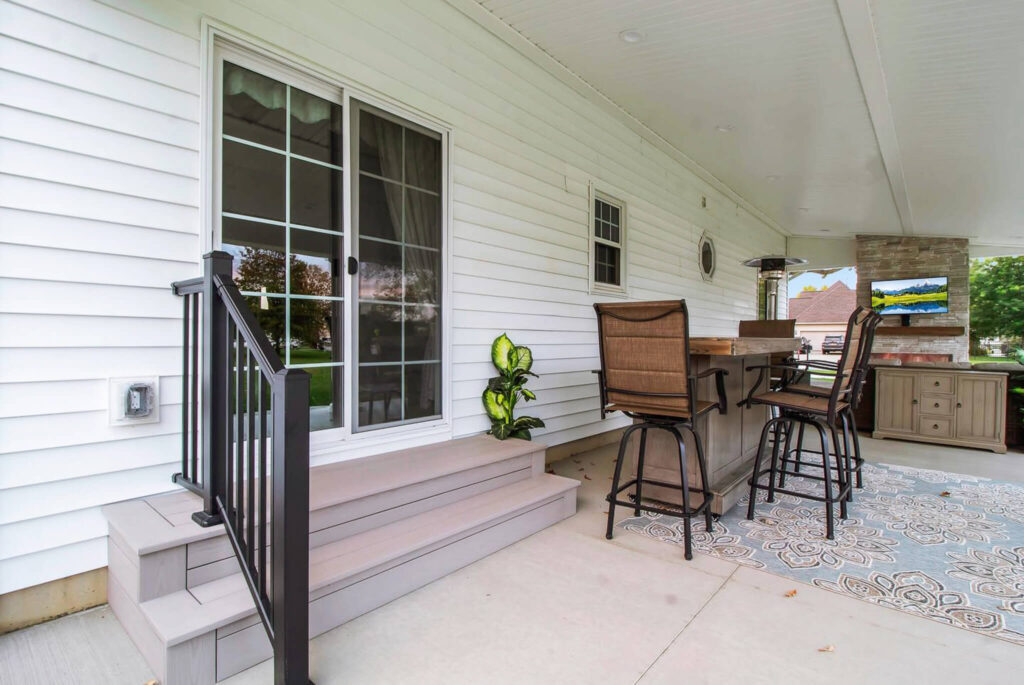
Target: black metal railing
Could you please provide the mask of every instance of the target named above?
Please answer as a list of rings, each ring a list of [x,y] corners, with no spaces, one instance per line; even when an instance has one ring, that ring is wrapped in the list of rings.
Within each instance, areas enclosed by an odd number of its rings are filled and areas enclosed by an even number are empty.
[[[302,370],[286,369],[231,278],[231,256],[223,252],[211,252],[204,257],[204,276],[173,284],[174,292],[183,298],[182,454],[181,472],[174,475],[175,482],[203,497],[203,509],[192,516],[203,527],[223,524],[273,648],[276,685],[308,685],[308,566],[309,464],[309,375]]]

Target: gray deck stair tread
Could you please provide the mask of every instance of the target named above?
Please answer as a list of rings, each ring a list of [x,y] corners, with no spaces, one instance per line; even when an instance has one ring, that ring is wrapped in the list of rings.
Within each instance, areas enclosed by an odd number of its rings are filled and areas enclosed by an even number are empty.
[[[416,551],[463,534],[489,522],[556,497],[580,486],[578,481],[549,474],[542,474],[467,499],[325,545],[310,551],[310,591],[315,591],[392,562]],[[152,625],[169,646],[254,614],[255,608],[240,572],[229,576],[143,603],[141,607]]]
[[[314,511],[369,496],[513,458],[545,449],[545,445],[517,439],[499,441],[487,435],[480,435],[310,468],[310,510]],[[183,491],[108,505],[103,510],[118,541],[126,550],[142,555],[179,545],[224,535],[222,527],[201,528],[191,520],[191,514],[202,508],[201,498],[193,493]]]
[[[485,434],[330,464],[316,468],[316,477],[311,483],[310,501],[313,509],[329,506],[497,462],[545,449],[544,445],[516,439],[499,441]]]

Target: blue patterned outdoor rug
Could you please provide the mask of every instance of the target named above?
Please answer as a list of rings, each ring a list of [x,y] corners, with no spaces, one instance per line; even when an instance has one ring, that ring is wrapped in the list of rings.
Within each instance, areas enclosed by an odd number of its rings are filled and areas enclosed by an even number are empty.
[[[825,539],[824,504],[777,493],[774,504],[765,503],[766,493],[759,493],[754,521],[746,520],[747,496],[717,522],[712,536],[706,532],[702,517],[693,518],[693,550],[881,605],[1024,646],[1024,485],[927,469],[864,463],[864,489],[856,490],[847,520],[836,518],[835,540]],[[683,546],[683,523],[677,518],[645,513],[618,523],[624,529]],[[791,477],[785,484],[789,490],[820,492],[821,482]]]

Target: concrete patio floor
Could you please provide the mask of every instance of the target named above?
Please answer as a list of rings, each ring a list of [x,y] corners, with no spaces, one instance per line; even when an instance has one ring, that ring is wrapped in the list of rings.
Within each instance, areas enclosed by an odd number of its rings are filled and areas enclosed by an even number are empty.
[[[703,555],[684,561],[681,548],[620,530],[613,541],[604,540],[604,502],[614,458],[611,445],[552,465],[557,474],[581,479],[579,514],[311,641],[311,676],[318,685],[365,683],[538,683],[689,684],[768,683],[996,683],[1014,679],[1024,666],[1024,648]],[[0,683],[144,683],[153,676],[109,610],[103,607],[0,637]],[[920,444],[863,439],[864,454],[873,461],[924,467],[1020,482],[1024,480],[1024,454],[1012,452],[1005,455]],[[272,664],[268,661],[223,682],[233,685],[272,683]],[[800,592],[793,598],[784,596],[795,584]],[[819,652],[825,645],[835,645],[835,652]]]

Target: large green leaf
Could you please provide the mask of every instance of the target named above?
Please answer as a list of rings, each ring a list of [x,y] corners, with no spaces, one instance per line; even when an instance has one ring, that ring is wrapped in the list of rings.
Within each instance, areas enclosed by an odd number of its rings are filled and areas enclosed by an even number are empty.
[[[537,428],[544,427],[544,423],[541,419],[533,417],[519,417],[513,422],[512,427],[515,430]]]
[[[513,431],[508,437],[522,439],[528,441],[532,439],[530,431],[526,429],[520,429],[522,430]]]
[[[493,341],[491,352],[492,362],[497,369],[504,372],[510,370],[509,356],[510,352],[514,351],[515,347],[511,340],[504,333]]]
[[[506,421],[509,417],[509,411],[507,405],[503,404],[503,396],[489,388],[483,391],[482,399],[486,412],[491,419],[495,421]]]
[[[515,351],[516,360],[515,363],[514,368],[525,372],[529,372],[532,366],[533,360],[531,351],[528,347],[522,346],[516,346]]]
[[[490,433],[500,440],[504,440],[511,436],[512,430],[512,426],[506,423],[495,421],[492,425]]]

